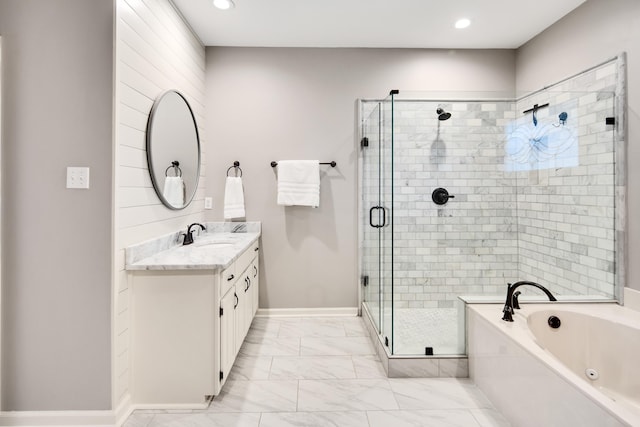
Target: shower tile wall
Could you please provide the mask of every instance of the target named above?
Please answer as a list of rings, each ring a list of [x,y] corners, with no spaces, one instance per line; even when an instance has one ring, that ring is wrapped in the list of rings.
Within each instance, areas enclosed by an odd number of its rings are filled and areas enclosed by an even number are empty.
[[[394,307],[399,308],[453,308],[459,294],[502,294],[506,282],[517,276],[517,238],[515,200],[515,177],[504,173],[504,123],[514,118],[513,104],[509,102],[430,102],[396,101],[394,105],[394,212],[393,216],[394,250]],[[456,197],[444,205],[436,205],[431,198],[432,191],[440,186]],[[436,112],[438,106],[453,114],[449,120],[439,122]]]
[[[545,123],[555,123],[556,129],[572,129],[577,146],[577,157],[571,167],[536,167],[535,161],[531,170],[515,172],[518,190],[519,258],[520,279],[533,280],[548,286],[555,293],[566,295],[598,295],[612,298],[614,294],[615,250],[615,140],[614,127],[605,124],[605,117],[614,116],[615,93],[617,81],[617,63],[610,62],[553,87],[553,91],[544,91],[518,101],[516,108],[519,116],[517,126],[531,126],[532,114],[524,116],[520,113],[536,104],[549,103],[549,107],[540,110],[538,128]],[[563,112],[568,112],[566,125],[559,124],[558,115]]]

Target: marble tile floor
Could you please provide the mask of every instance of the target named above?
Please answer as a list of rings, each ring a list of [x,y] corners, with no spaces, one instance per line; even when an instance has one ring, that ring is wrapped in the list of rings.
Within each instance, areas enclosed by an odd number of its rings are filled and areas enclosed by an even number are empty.
[[[207,410],[164,411],[160,410],[140,410],[133,412],[123,427],[317,427],[328,426],[351,427],[393,427],[416,426],[443,427],[508,427],[509,423],[498,413],[480,390],[469,379],[441,378],[429,379],[411,378],[387,379],[368,336],[362,319],[357,317],[320,317],[264,318],[255,318],[221,394],[214,399]]]

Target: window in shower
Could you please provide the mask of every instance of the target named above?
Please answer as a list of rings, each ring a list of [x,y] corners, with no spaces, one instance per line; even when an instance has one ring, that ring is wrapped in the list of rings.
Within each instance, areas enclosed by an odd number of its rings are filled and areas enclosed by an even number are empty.
[[[578,126],[580,115],[578,97],[572,96],[567,100],[560,100],[556,97],[543,108],[538,109],[537,104],[531,109],[526,110],[506,126],[506,141],[504,153],[505,170],[509,172],[574,167],[578,166],[579,155],[578,136]],[[520,100],[517,106],[524,105],[524,100]],[[547,91],[544,95],[551,95]]]

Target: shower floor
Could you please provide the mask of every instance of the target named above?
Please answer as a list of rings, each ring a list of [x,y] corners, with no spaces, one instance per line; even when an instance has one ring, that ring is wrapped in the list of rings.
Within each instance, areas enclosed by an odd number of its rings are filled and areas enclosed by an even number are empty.
[[[463,318],[457,308],[408,308],[406,309],[396,309],[394,319],[394,336],[393,351],[394,355],[425,355],[425,347],[433,347],[434,355],[452,355],[464,353],[464,325]],[[390,322],[390,312],[385,315],[385,321]]]

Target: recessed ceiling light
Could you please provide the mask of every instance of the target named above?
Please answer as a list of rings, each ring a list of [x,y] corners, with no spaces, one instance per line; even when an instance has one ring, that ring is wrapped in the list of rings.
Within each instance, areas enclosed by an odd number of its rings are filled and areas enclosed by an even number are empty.
[[[232,0],[213,0],[213,5],[217,8],[223,10],[227,10],[232,8],[235,6]]]
[[[469,26],[471,22],[470,20],[466,18],[463,18],[456,21],[455,26],[455,28],[459,29],[463,29],[468,27]]]

